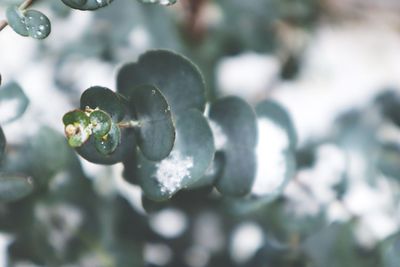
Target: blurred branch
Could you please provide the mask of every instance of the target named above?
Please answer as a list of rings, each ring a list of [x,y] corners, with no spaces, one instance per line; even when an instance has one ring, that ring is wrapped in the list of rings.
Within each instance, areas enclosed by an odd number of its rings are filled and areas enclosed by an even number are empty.
[[[5,20],[1,20],[0,23],[0,31],[2,31],[8,24],[9,23]]]

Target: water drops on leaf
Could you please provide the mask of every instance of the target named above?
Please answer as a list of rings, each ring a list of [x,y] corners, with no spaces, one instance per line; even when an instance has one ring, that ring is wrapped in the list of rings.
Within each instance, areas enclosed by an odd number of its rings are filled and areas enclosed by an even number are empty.
[[[101,153],[102,154],[107,155],[113,153],[116,149],[120,143],[121,139],[121,132],[117,124],[113,123],[112,122],[111,128],[107,135],[106,135],[102,137],[95,137],[96,139],[95,144],[97,151]]]
[[[50,21],[47,16],[42,13],[42,12],[34,10],[28,10],[25,14],[25,22],[26,28],[30,37],[37,39],[44,39],[50,34],[51,30],[51,25]]]
[[[111,118],[106,112],[100,110],[96,110],[90,113],[90,122],[92,126],[92,131],[95,136],[99,138],[103,137],[104,136],[110,132],[111,126],[112,123]]]

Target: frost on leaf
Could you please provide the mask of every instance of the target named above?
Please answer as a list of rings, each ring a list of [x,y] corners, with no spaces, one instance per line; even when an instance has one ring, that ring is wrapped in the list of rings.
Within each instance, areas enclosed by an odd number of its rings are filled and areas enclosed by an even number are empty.
[[[267,119],[263,118],[258,120],[258,143],[256,148],[257,162],[257,169],[255,181],[253,185],[252,192],[253,194],[263,196],[261,195],[272,194],[285,183],[287,166],[284,152],[289,147],[289,139],[287,133],[280,126]]]
[[[181,188],[182,184],[182,180],[186,177],[190,177],[190,170],[193,166],[193,158],[188,156],[184,157],[177,151],[172,151],[170,155],[167,158],[156,164],[157,172],[156,170],[155,176],[161,187],[161,192],[170,194],[175,192]]]
[[[216,149],[216,150],[220,150],[224,148],[226,146],[228,138],[227,137],[224,132],[222,128],[219,124],[212,120],[209,120],[209,124],[213,134],[214,141],[214,145]]]

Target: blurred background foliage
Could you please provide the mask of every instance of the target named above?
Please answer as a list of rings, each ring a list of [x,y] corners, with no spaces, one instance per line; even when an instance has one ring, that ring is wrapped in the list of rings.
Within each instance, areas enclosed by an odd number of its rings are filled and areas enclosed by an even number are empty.
[[[400,266],[400,207],[399,203],[400,157],[400,38],[398,29],[400,5],[396,0],[375,1],[353,0],[180,0],[173,6],[146,5],[134,0],[116,0],[109,6],[94,12],[73,11],[60,1],[40,0],[35,6],[47,14],[52,23],[52,35],[43,41],[23,39],[6,28],[0,35],[0,71],[4,80],[0,90],[0,119],[7,141],[6,153],[1,162],[1,172],[26,177],[33,183],[33,193],[16,202],[0,202],[1,257],[0,266],[170,266],[329,267],[339,266],[390,267]],[[62,115],[72,107],[79,106],[79,96],[88,86],[101,85],[114,88],[115,73],[122,63],[134,60],[148,49],[170,49],[186,55],[200,67],[206,80],[208,100],[213,101],[224,95],[238,95],[253,104],[265,99],[275,99],[290,111],[300,138],[296,151],[297,168],[292,180],[277,199],[268,204],[252,203],[224,200],[210,187],[179,193],[166,203],[156,203],[142,197],[139,189],[122,181],[122,168],[120,164],[105,167],[91,164],[79,158],[68,146],[63,135]],[[0,1],[0,12],[8,5],[22,2],[17,0]],[[18,86],[17,81],[23,87],[11,96],[6,88]],[[270,143],[276,142],[272,134]]]

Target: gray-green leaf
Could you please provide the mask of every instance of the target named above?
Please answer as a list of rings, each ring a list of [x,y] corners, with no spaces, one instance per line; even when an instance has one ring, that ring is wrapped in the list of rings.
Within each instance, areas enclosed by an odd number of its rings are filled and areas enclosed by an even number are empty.
[[[138,144],[144,156],[149,160],[158,161],[168,156],[173,147],[175,139],[175,129],[172,118],[170,107],[162,93],[155,86],[146,85],[133,89],[129,96],[129,100],[134,113],[139,123],[139,127],[137,128],[138,136]]]
[[[187,58],[170,51],[164,50],[155,50],[143,54],[136,63],[125,64],[119,71],[117,78],[117,91],[124,95],[129,94],[130,90],[141,85],[146,84],[156,86],[163,94],[171,107],[172,114],[175,115],[184,112],[190,108],[194,108],[203,112],[205,107],[205,86],[203,78],[198,68]]]
[[[33,183],[31,178],[22,177],[22,176],[0,174],[0,202],[15,201],[26,196],[32,192],[33,188]]]
[[[216,145],[221,147],[220,148],[224,158],[224,167],[221,177],[217,180],[216,187],[222,194],[229,196],[244,196],[250,192],[255,177],[256,167],[256,162],[255,147],[257,139],[257,125],[255,112],[245,101],[237,97],[227,97],[216,101],[210,108],[210,117],[214,135],[216,141]]]
[[[19,118],[26,110],[29,104],[29,100],[18,83],[13,82],[4,86],[0,91],[0,124],[9,123]]]

